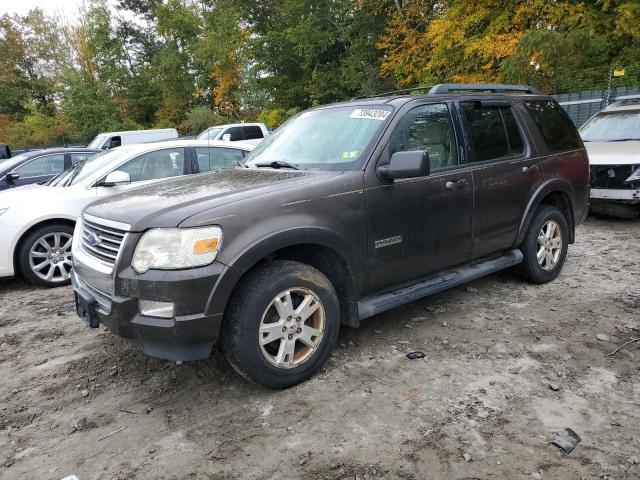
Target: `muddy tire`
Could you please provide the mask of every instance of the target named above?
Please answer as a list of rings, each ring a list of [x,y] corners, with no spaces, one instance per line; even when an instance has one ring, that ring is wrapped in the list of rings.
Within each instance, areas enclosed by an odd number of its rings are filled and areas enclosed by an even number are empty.
[[[18,252],[18,265],[21,274],[33,284],[48,287],[55,287],[69,284],[72,266],[71,259],[71,241],[74,229],[71,225],[60,223],[51,223],[35,229],[22,239]]]
[[[521,249],[525,259],[518,267],[518,273],[527,280],[539,284],[548,283],[556,278],[559,274],[565,261],[568,248],[569,232],[568,222],[563,214],[556,206],[542,206],[537,211],[534,216],[521,245]]]
[[[269,388],[282,389],[295,385],[311,377],[328,359],[336,342],[340,325],[340,311],[338,298],[333,286],[326,276],[314,268],[299,262],[277,260],[256,268],[238,285],[227,309],[222,336],[222,347],[226,357],[233,368],[250,381]]]

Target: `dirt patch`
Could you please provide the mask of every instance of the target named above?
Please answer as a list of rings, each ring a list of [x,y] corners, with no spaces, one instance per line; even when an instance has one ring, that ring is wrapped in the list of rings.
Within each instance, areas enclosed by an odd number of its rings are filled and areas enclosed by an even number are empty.
[[[307,383],[279,393],[245,383],[219,356],[205,362],[178,365],[149,358],[102,329],[89,330],[74,316],[70,287],[44,291],[15,280],[0,281],[0,479],[55,479],[74,473],[82,480],[148,478],[189,479],[304,478],[330,479],[519,478],[639,478],[640,447],[640,344],[630,344],[613,356],[605,356],[631,337],[640,336],[638,284],[640,280],[639,222],[633,221],[590,220],[580,227],[560,279],[545,286],[526,285],[506,271],[372,318],[357,330],[343,328],[335,351],[325,369]],[[545,442],[548,435],[570,426],[583,440],[569,456]],[[417,349],[427,353],[424,359],[408,360],[404,354]]]

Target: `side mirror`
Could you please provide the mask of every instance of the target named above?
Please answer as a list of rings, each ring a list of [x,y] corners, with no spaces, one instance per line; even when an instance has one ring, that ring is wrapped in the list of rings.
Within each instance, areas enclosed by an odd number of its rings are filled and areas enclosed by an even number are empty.
[[[116,185],[125,184],[131,183],[131,178],[129,174],[123,171],[116,170],[109,173],[102,182],[100,182],[99,186],[111,187]]]
[[[222,135],[222,140],[227,142],[231,141],[231,134],[227,134],[229,133]]]
[[[396,152],[391,157],[389,165],[386,165],[378,167],[378,173],[383,179],[392,181],[396,179],[424,177],[430,175],[430,165],[427,151],[406,151],[404,152]]]
[[[13,183],[14,181],[19,179],[20,175],[18,172],[8,172],[6,175],[6,179],[9,183]]]

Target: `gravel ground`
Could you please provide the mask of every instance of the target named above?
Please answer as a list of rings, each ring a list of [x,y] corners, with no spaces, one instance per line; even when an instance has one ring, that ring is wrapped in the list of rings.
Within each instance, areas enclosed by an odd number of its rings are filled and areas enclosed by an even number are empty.
[[[74,473],[80,480],[148,478],[192,479],[303,478],[332,479],[613,478],[640,478],[640,342],[630,344],[614,355],[606,356],[630,338],[640,338],[640,270],[640,222],[591,219],[580,227],[561,277],[545,286],[526,285],[506,271],[375,317],[358,330],[342,329],[337,349],[324,370],[310,381],[286,391],[268,391],[243,381],[216,355],[210,361],[181,365],[148,358],[104,330],[89,330],[74,315],[70,287],[43,291],[16,280],[0,281],[0,479],[58,479]],[[546,442],[548,436],[568,426],[582,436],[582,442],[568,455]],[[426,352],[426,359],[408,360],[404,354],[417,349]]]

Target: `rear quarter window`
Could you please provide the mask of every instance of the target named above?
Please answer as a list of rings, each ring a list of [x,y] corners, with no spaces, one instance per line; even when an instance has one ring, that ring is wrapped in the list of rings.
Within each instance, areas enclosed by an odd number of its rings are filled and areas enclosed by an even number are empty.
[[[547,100],[524,101],[525,106],[538,128],[548,148],[552,152],[558,152],[582,148],[583,144],[579,134],[575,126],[566,113],[556,102]]]

